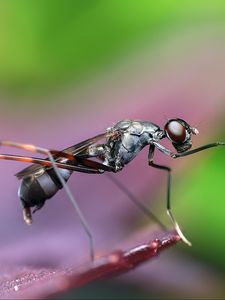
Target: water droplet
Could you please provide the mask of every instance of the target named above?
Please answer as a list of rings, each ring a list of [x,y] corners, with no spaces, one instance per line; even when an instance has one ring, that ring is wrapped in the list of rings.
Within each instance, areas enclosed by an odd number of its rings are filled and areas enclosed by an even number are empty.
[[[16,292],[19,290],[19,286],[17,285],[16,286],[15,284],[14,289]]]

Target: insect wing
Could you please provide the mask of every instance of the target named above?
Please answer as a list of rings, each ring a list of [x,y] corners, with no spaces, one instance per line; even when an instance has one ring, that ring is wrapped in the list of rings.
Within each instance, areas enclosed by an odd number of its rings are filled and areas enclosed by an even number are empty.
[[[109,135],[108,134],[106,131],[105,133],[97,135],[97,136],[91,138],[74,145],[67,148],[62,151],[68,153],[75,155],[83,151],[89,147],[93,145],[100,140],[105,138]]]
[[[28,175],[36,173],[40,171],[43,167],[39,165],[33,164],[29,166],[17,173],[15,175],[18,179],[22,179],[24,177],[28,176]]]
[[[106,138],[108,133],[106,132],[107,133],[100,134],[94,137],[81,142],[65,149],[61,152],[65,152],[74,155],[74,156],[83,151],[100,140],[104,138]],[[23,179],[22,178],[35,173],[39,172],[43,167],[35,164],[33,164],[29,166],[14,175],[19,179]],[[94,167],[96,168],[101,166],[101,168],[109,171],[110,170],[106,166],[97,163],[97,166],[94,161],[93,164],[90,160],[88,163],[89,167]],[[58,158],[57,155],[53,155],[54,158],[56,162],[60,162],[60,160],[64,159],[66,159],[59,156]],[[48,160],[48,158],[45,159]]]

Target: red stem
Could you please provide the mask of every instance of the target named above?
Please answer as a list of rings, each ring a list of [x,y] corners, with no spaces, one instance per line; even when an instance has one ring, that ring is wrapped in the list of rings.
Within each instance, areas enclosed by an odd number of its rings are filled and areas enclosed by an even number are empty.
[[[51,269],[31,271],[26,270],[20,274],[16,275],[15,279],[9,280],[2,280],[0,290],[5,299],[48,299],[52,299],[56,295],[58,295],[73,288],[77,288],[87,284],[93,281],[115,276],[128,272],[141,264],[150,260],[158,255],[163,250],[176,244],[181,239],[176,233],[168,233],[163,238],[151,240],[146,244],[142,244],[127,251],[118,250],[113,252],[106,256],[98,258],[93,262],[90,262],[78,268],[49,270]]]
[[[131,249],[127,251],[118,250],[113,252],[107,256],[102,257],[98,259],[76,272],[75,274],[73,273],[63,280],[63,285],[61,285],[61,291],[79,287],[87,284],[93,281],[108,277],[116,276],[135,268],[139,265],[155,257],[163,250],[167,248],[176,244],[181,238],[176,234],[171,234],[161,239],[156,239],[151,241],[146,244],[142,244]]]

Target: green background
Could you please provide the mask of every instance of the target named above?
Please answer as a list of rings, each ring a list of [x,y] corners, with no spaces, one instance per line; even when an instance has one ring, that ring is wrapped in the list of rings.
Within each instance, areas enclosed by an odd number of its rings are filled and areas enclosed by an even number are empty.
[[[193,30],[200,26],[206,34],[209,27],[220,26],[225,30],[225,1],[184,1],[161,1],[147,0],[135,1],[117,0],[109,1],[105,0],[45,1],[8,0],[0,2],[0,92],[5,95],[1,100],[4,105],[22,106],[28,103],[39,101],[41,106],[42,96],[63,91],[71,86],[78,87],[94,78],[103,72],[109,72],[125,62],[137,52],[146,47],[150,50],[159,48],[165,37],[171,36],[186,29]],[[225,270],[224,250],[225,246],[224,229],[225,194],[224,181],[224,166],[225,160],[224,149],[217,149],[199,157],[193,166],[190,159],[190,169],[187,164],[185,170],[180,170],[174,181],[173,188],[173,205],[175,213],[179,217],[180,222],[193,243],[192,250],[183,246],[179,246],[177,251],[181,254],[188,255],[204,263],[215,272],[224,274]],[[214,133],[216,139],[225,138],[224,121]],[[124,285],[121,289],[123,298],[131,296],[129,285]],[[93,288],[96,293],[104,293],[103,286],[99,285]],[[147,290],[138,292],[144,296],[149,297],[157,296],[152,294]],[[167,296],[158,290],[157,297]],[[81,290],[84,295],[90,296],[87,291]],[[48,98],[44,97],[46,106]],[[54,98],[49,97],[49,102]],[[171,296],[176,292],[171,291]],[[115,297],[120,296],[115,293]]]

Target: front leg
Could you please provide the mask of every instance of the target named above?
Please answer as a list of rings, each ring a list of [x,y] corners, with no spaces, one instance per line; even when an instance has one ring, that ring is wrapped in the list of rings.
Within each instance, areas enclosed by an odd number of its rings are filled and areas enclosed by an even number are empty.
[[[219,146],[225,146],[225,142],[214,142],[216,143],[207,144],[195,149],[181,153],[174,154],[172,157],[175,158],[182,157],[194,154],[195,153],[197,153],[205,150],[208,149]]]
[[[153,145],[160,151],[167,155],[172,157],[173,158],[177,158],[186,156],[194,154],[208,149],[220,146],[225,146],[225,142],[217,142],[209,144],[204,145],[192,150],[183,152],[184,153],[176,153],[172,152],[172,151],[156,142],[153,142]]]
[[[165,154],[173,158],[176,158],[177,156],[178,155],[167,148],[156,142],[152,142],[154,143],[150,145],[150,148],[154,146],[154,148],[155,150],[155,147],[160,151]],[[149,160],[153,159],[154,150],[153,149],[153,154],[152,152],[151,157],[149,157]],[[150,149],[149,151],[149,155],[150,155]]]
[[[187,239],[182,232],[172,212],[171,207],[171,177],[172,179],[171,172],[171,168],[167,166],[156,164],[153,162],[153,158],[155,149],[155,142],[154,144],[150,145],[148,160],[149,166],[151,166],[158,169],[163,170],[167,172],[167,213],[172,221],[172,222],[174,225],[177,232],[184,243],[185,243],[189,246],[191,246],[191,242],[187,240]],[[170,151],[172,153],[171,151],[167,149],[162,146],[161,150],[162,148],[166,149],[167,153]],[[164,153],[165,153],[162,149],[161,151]]]

